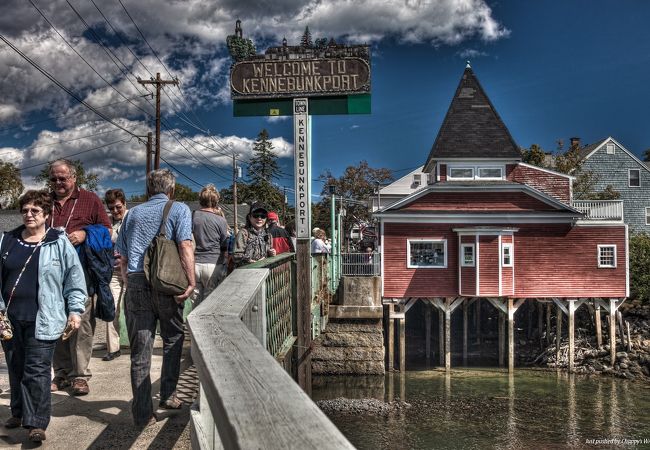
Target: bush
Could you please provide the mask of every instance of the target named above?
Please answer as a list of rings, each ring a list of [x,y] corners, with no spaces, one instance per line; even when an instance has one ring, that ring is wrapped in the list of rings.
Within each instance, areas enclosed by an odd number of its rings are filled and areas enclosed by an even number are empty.
[[[645,233],[642,233],[631,236],[629,244],[630,276],[630,292],[632,299],[638,299],[644,302],[650,301],[650,236]]]

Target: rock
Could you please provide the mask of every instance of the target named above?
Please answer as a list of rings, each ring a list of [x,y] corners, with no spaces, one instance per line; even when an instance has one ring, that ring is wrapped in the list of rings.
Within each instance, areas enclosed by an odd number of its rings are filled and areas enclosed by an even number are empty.
[[[596,360],[592,362],[591,365],[593,368],[594,369],[598,371],[602,371],[604,368],[603,364],[600,362]]]
[[[625,370],[629,368],[628,365],[629,364],[624,363],[620,363],[619,366],[620,369]]]
[[[327,331],[322,337],[322,342],[323,346],[330,347],[383,347],[383,334],[381,331],[377,332],[339,332],[335,333]]]
[[[381,320],[373,320],[370,319],[366,320],[342,321],[335,322],[331,321],[327,324],[325,331],[327,333],[349,333],[353,332],[364,333],[382,333],[383,329]]]
[[[650,377],[650,370],[647,366],[643,366],[642,368],[641,366],[641,371],[646,377]]]
[[[628,354],[625,352],[617,352],[616,354],[616,358],[617,360],[622,359],[626,359],[628,358]]]
[[[316,347],[312,353],[312,360],[330,360],[353,361],[384,361],[384,354],[383,347]]]

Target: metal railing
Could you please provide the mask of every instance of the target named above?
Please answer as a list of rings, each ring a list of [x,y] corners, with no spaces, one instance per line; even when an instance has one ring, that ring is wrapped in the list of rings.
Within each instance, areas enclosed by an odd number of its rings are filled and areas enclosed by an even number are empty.
[[[292,317],[295,280],[292,269],[293,255],[289,254],[267,259],[259,263],[235,270],[188,317],[187,323],[192,337],[191,355],[199,376],[199,397],[191,412],[191,431],[192,447],[196,449],[249,449],[254,448],[277,449],[349,449],[354,448],[281,366],[271,352],[281,351],[287,341],[288,317]],[[291,337],[296,326],[292,322],[290,330]]]
[[[381,275],[381,260],[379,252],[374,252],[370,253],[341,253],[341,276],[377,276]]]
[[[619,200],[574,200],[573,203],[574,208],[585,214],[584,220],[604,220],[623,221],[623,201]]]

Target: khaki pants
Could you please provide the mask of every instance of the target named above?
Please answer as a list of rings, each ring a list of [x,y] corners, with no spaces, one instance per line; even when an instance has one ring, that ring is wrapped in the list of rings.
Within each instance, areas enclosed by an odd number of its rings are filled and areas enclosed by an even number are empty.
[[[73,380],[75,378],[91,378],[91,373],[89,367],[92,352],[93,340],[96,322],[94,312],[96,297],[87,298],[84,312],[81,316],[81,323],[79,328],[68,340],[64,341],[60,338],[57,342],[54,354],[53,363],[54,372],[56,377]]]
[[[109,285],[114,298],[116,315],[113,322],[106,322],[106,336],[107,352],[112,353],[117,352],[120,348],[120,312],[123,293],[123,285],[120,278],[114,274]]]

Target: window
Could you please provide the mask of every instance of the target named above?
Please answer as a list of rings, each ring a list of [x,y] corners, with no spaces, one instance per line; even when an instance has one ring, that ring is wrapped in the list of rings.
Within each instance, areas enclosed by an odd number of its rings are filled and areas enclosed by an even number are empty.
[[[513,244],[511,243],[505,243],[507,244],[502,244],[502,266],[505,267],[512,267],[513,265]]]
[[[615,145],[612,143],[608,143],[606,146],[606,153],[609,154],[615,154]]]
[[[429,240],[421,239],[419,240],[407,240],[407,268],[443,268],[447,267],[447,240]]]
[[[598,268],[616,268],[616,245],[598,245]]]
[[[421,174],[414,174],[413,177],[413,181],[412,186],[415,187],[419,186],[421,183]]]
[[[461,266],[468,267],[475,267],[475,248],[474,244],[461,244]]]
[[[464,168],[458,167],[460,168],[450,168],[449,173],[449,178],[456,179],[474,179],[474,169],[470,167],[468,168]]]
[[[629,187],[640,187],[640,169],[629,169]]]
[[[646,207],[645,210],[645,223],[646,225],[650,225],[650,207]]]
[[[502,168],[498,167],[496,168],[479,168],[478,171],[478,178],[496,178],[501,179],[502,177]]]

